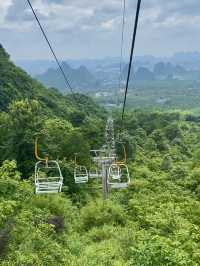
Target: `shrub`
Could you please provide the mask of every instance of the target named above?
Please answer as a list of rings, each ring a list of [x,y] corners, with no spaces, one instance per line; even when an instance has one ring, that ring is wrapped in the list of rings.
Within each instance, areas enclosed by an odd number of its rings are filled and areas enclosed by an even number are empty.
[[[96,200],[98,201],[91,202],[86,206],[82,208],[81,213],[81,220],[82,228],[85,230],[89,230],[93,227],[97,226],[103,226],[104,224],[115,225],[125,225],[126,218],[126,214],[123,209],[119,204],[111,202],[112,201],[106,200],[108,201]]]
[[[162,162],[161,166],[161,170],[166,171],[168,171],[172,169],[173,165],[172,166],[172,161],[170,156],[165,156]]]

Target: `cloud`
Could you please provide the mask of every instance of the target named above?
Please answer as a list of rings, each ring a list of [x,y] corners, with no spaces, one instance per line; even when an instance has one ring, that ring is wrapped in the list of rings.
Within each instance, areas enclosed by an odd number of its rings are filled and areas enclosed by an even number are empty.
[[[32,3],[48,35],[59,51],[62,57],[79,57],[111,55],[119,55],[122,18],[122,14],[123,0],[32,0]],[[182,50],[199,49],[198,44],[200,41],[200,31],[198,27],[200,20],[200,0],[149,0],[147,1],[142,1],[137,39],[136,52],[142,54],[148,53],[157,54],[167,54]],[[38,42],[43,42],[41,35],[31,11],[26,1],[16,0],[7,0],[5,1],[0,1],[0,33],[2,37],[11,48],[11,52],[15,54],[25,50],[26,44],[32,52],[32,56],[49,56],[49,52],[45,52],[46,46]],[[126,20],[124,53],[128,55],[130,49],[130,45],[137,0],[126,0]],[[21,46],[19,48],[12,46],[11,42],[15,42],[17,39]],[[190,42],[191,35],[196,42]],[[35,46],[35,40],[37,40],[37,46]]]
[[[0,20],[0,25],[3,25],[5,20],[5,18],[7,14],[9,9],[12,5],[12,0],[9,0],[5,1],[1,1],[0,4],[0,9],[1,13]]]
[[[47,26],[49,30],[56,31],[67,29],[70,29],[76,27],[84,29],[91,26],[91,24],[97,25],[101,25],[107,17],[119,10],[120,6],[120,1],[114,0],[107,1],[103,0],[99,3],[96,0],[92,1],[85,0],[79,1],[76,0],[72,1],[65,0],[61,1],[45,0],[32,0],[33,6],[38,16],[42,22]],[[8,12],[6,18],[2,27],[6,27],[10,28],[10,24],[18,30],[17,24],[20,24],[25,30],[27,27],[31,27],[30,21],[34,22],[34,18],[28,5],[22,2],[16,1],[18,0],[13,0],[13,3],[7,11]],[[77,26],[81,24],[82,28]],[[2,9],[0,5],[0,10]]]
[[[105,21],[101,23],[101,27],[106,30],[110,30],[114,29],[115,19],[112,19]]]
[[[32,0],[32,3],[37,13],[41,20],[50,31],[68,30],[75,28],[84,30],[93,26],[104,28],[105,30],[112,29],[118,29],[118,19],[122,12],[122,7],[123,5],[122,0],[103,0],[99,1],[95,0]],[[151,26],[157,28],[166,28],[167,25],[173,28],[181,25],[180,20],[186,23],[190,20],[190,26],[194,25],[199,16],[198,7],[200,8],[199,0],[182,0],[181,3],[177,0],[149,0],[142,2],[141,23],[145,26]],[[29,28],[32,26],[30,22],[34,21],[30,8],[26,3],[26,1],[12,0],[7,0],[0,5],[0,9],[3,13],[4,26],[2,22],[0,27],[8,27],[12,26],[20,30]],[[136,1],[131,0],[127,0],[127,21],[132,19],[135,11]],[[195,16],[195,20],[191,19]],[[16,26],[20,23],[20,27]]]
[[[74,5],[67,5],[59,1],[52,1],[36,0],[32,2],[33,6],[36,12],[42,23],[47,27],[49,31],[57,31],[71,28],[76,27],[77,24],[82,22],[82,20],[87,19],[93,15],[93,10],[89,8],[79,8]],[[25,32],[27,29],[31,30],[31,28],[35,27],[35,21],[31,10],[26,1],[20,2],[15,1],[8,11],[4,23],[2,27],[10,29],[11,28],[22,31],[24,28]]]
[[[154,14],[154,16],[152,16],[152,23],[155,24],[159,24],[160,22],[161,27],[165,26],[165,22],[168,21],[176,19],[179,20],[183,20],[187,25],[187,19],[200,16],[199,11],[200,6],[200,2],[197,0],[189,0],[191,1],[185,0],[180,1],[176,0],[170,0],[166,1],[162,0],[149,0],[148,3],[143,4],[144,10],[144,14],[145,16],[145,12],[150,12],[150,14]],[[171,26],[173,27],[177,27],[176,23],[172,23]]]

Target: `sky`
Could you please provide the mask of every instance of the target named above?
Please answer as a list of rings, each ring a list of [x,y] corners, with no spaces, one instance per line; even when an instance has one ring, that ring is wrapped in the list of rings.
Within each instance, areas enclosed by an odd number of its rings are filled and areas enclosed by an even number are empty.
[[[123,0],[31,0],[32,4],[59,58],[62,59],[100,58],[109,56],[114,57],[120,56],[120,49],[122,21]],[[137,55],[169,56],[180,51],[200,51],[200,0],[142,0],[141,10],[139,22],[135,53]],[[52,57],[36,22],[26,0],[0,0],[0,42],[15,60],[38,59],[51,59]],[[137,0],[126,0],[125,38],[123,53],[124,57],[128,56],[130,49]]]

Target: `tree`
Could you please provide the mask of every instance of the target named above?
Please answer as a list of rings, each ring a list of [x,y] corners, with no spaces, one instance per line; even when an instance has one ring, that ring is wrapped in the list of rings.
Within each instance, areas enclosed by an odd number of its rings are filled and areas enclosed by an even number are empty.
[[[166,155],[163,160],[161,166],[161,170],[166,171],[170,171],[172,168],[173,167],[171,158],[169,157],[171,156]]]
[[[5,154],[7,158],[11,159],[15,159],[18,163],[19,170],[22,172],[23,176],[27,178],[33,171],[34,157],[34,137],[36,133],[40,131],[42,123],[41,114],[41,108],[39,103],[35,100],[31,101],[26,100],[22,101],[15,102],[9,106],[9,117],[10,121],[9,134],[7,138],[5,149]]]
[[[171,141],[176,138],[182,138],[182,132],[178,124],[176,123],[172,123],[172,124],[166,127],[165,130],[166,137]]]
[[[45,152],[49,154],[50,158],[57,159],[55,158],[61,159],[67,156],[66,149],[68,149],[68,138],[71,133],[72,129],[73,131],[73,126],[67,121],[63,119],[59,118],[52,118],[44,120],[44,124],[41,132],[43,133],[41,137],[42,141],[40,146],[47,150]]]

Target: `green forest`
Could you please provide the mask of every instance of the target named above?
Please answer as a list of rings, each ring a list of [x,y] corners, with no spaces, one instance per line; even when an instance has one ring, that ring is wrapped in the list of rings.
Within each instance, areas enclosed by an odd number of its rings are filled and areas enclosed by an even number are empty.
[[[127,100],[127,104],[128,108],[141,108],[152,111],[153,110],[168,111],[175,110],[182,110],[195,112],[199,112],[200,91],[199,90],[200,85],[199,76],[198,78],[195,76],[187,80],[183,80],[173,79],[140,81],[134,80],[130,85]],[[109,98],[106,93],[103,95],[97,97],[95,93],[90,93],[100,104],[107,105],[116,105],[116,92],[114,89],[112,92],[108,92],[112,95]],[[121,105],[123,104],[124,91],[121,91],[118,95],[119,100]]]
[[[166,266],[198,266],[200,261],[200,115],[189,112],[162,111],[128,110],[124,121],[123,140],[126,145],[131,182],[127,189],[119,190],[111,189],[107,200],[103,200],[101,183],[92,179],[86,184],[75,184],[73,175],[74,167],[74,154],[78,153],[78,162],[90,168],[92,164],[90,149],[99,149],[104,143],[104,132],[108,111],[98,105],[89,97],[79,94],[68,95],[64,96],[55,89],[47,89],[13,64],[2,45],[0,51],[0,266],[53,266],[57,265],[76,266]],[[34,139],[39,136],[39,146],[41,154],[48,154],[49,158],[58,160],[64,177],[64,186],[61,193],[48,195],[35,195],[34,166],[36,162],[34,154]],[[121,113],[116,109],[113,113],[116,135],[120,130]]]

